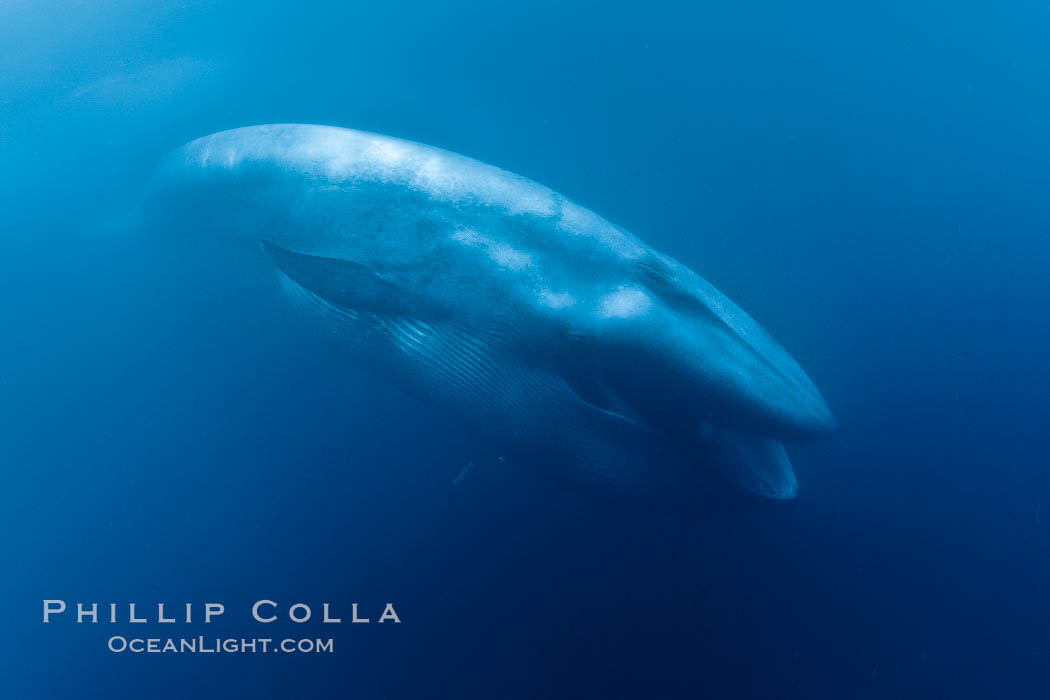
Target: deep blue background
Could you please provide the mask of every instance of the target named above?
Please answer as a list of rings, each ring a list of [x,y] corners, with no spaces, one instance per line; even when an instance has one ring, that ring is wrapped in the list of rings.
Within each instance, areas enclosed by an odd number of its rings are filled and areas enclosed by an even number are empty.
[[[1050,695],[1050,203],[1050,7],[1044,3],[928,2],[533,2],[67,2],[12,0],[0,8],[0,695],[13,698],[407,697],[1044,698]],[[331,343],[285,308],[260,261],[200,240],[159,240],[128,226],[128,214],[159,155],[188,139],[224,128],[277,120],[337,124],[420,140],[500,165],[553,187],[697,269],[761,321],[809,371],[835,411],[842,431],[830,440],[790,449],[802,487],[794,503],[698,503],[694,510],[631,502],[545,480],[526,464],[504,464],[463,430],[348,363]],[[292,629],[296,636],[335,636],[338,654],[317,656],[135,656],[104,651],[113,626],[40,625],[40,600],[226,602],[224,634],[280,637],[285,631],[246,623],[247,607],[259,597],[335,605],[396,603],[404,625]],[[477,466],[459,487],[452,480],[472,460]],[[203,634],[203,626],[177,626],[170,634]]]

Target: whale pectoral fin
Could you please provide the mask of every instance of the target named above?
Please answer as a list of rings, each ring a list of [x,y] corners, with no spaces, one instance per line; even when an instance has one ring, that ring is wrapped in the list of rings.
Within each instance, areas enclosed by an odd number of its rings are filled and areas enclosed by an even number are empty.
[[[347,309],[383,314],[402,315],[410,313],[414,310],[412,301],[393,276],[382,272],[366,264],[350,260],[323,257],[294,252],[263,240],[260,246],[281,272],[308,291],[329,302]]]
[[[750,492],[764,497],[781,500],[791,499],[797,496],[798,483],[782,443],[774,441],[728,433],[716,433],[705,439],[714,462],[727,479],[738,486]]]

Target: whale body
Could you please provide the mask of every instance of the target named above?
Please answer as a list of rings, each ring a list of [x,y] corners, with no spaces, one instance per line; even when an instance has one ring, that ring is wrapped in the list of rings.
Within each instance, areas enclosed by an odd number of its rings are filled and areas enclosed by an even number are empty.
[[[336,127],[283,124],[240,128],[195,139],[168,156],[155,178],[152,201],[168,226],[203,229],[206,234],[256,242],[272,262],[291,298],[337,333],[355,362],[366,362],[387,379],[464,418],[513,455],[521,455],[607,484],[679,486],[718,475],[755,494],[778,499],[794,497],[798,485],[782,443],[826,434],[836,427],[829,408],[805,372],[757,323],[698,274],[587,209],[532,181],[461,155],[396,138]]]

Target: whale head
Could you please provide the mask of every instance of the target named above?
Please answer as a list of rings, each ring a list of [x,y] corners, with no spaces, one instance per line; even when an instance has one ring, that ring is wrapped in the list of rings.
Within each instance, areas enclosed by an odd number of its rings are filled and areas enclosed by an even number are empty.
[[[663,425],[675,425],[680,432],[692,431],[698,426],[712,425],[772,439],[808,439],[830,434],[837,429],[836,421],[818,389],[795,360],[762,327],[717,289],[680,263],[655,251],[633,265],[630,284],[607,294],[596,316],[593,334],[613,338],[622,349],[624,362],[610,370],[641,412],[658,418]],[[660,367],[659,374],[645,376],[637,371],[639,367]]]

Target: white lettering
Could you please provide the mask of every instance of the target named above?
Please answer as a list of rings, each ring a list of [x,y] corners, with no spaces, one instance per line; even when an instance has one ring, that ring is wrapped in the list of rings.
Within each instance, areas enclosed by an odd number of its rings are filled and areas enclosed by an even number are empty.
[[[210,623],[213,616],[216,617],[224,614],[225,608],[223,604],[217,603],[205,603],[205,624]]]
[[[394,608],[392,603],[387,603],[381,617],[378,622],[382,623],[388,620],[393,620],[397,625],[401,622]]]
[[[298,603],[289,608],[289,617],[293,622],[300,623],[308,621],[312,614],[311,610],[306,604]],[[305,615],[301,617],[296,616],[295,612],[297,609],[301,609],[305,611]]]
[[[255,620],[261,623],[269,623],[278,619],[276,615],[263,619],[259,614],[259,608],[264,605],[267,605],[276,608],[276,603],[269,600],[260,600],[255,603],[252,608],[252,615]]]
[[[93,624],[97,623],[98,609],[98,603],[92,603],[89,610],[86,611],[82,603],[77,603],[77,624],[82,623],[84,617],[90,617]]]
[[[66,609],[66,605],[64,601],[60,600],[43,600],[43,623],[49,623],[49,618],[51,614],[58,614],[64,612]]]

